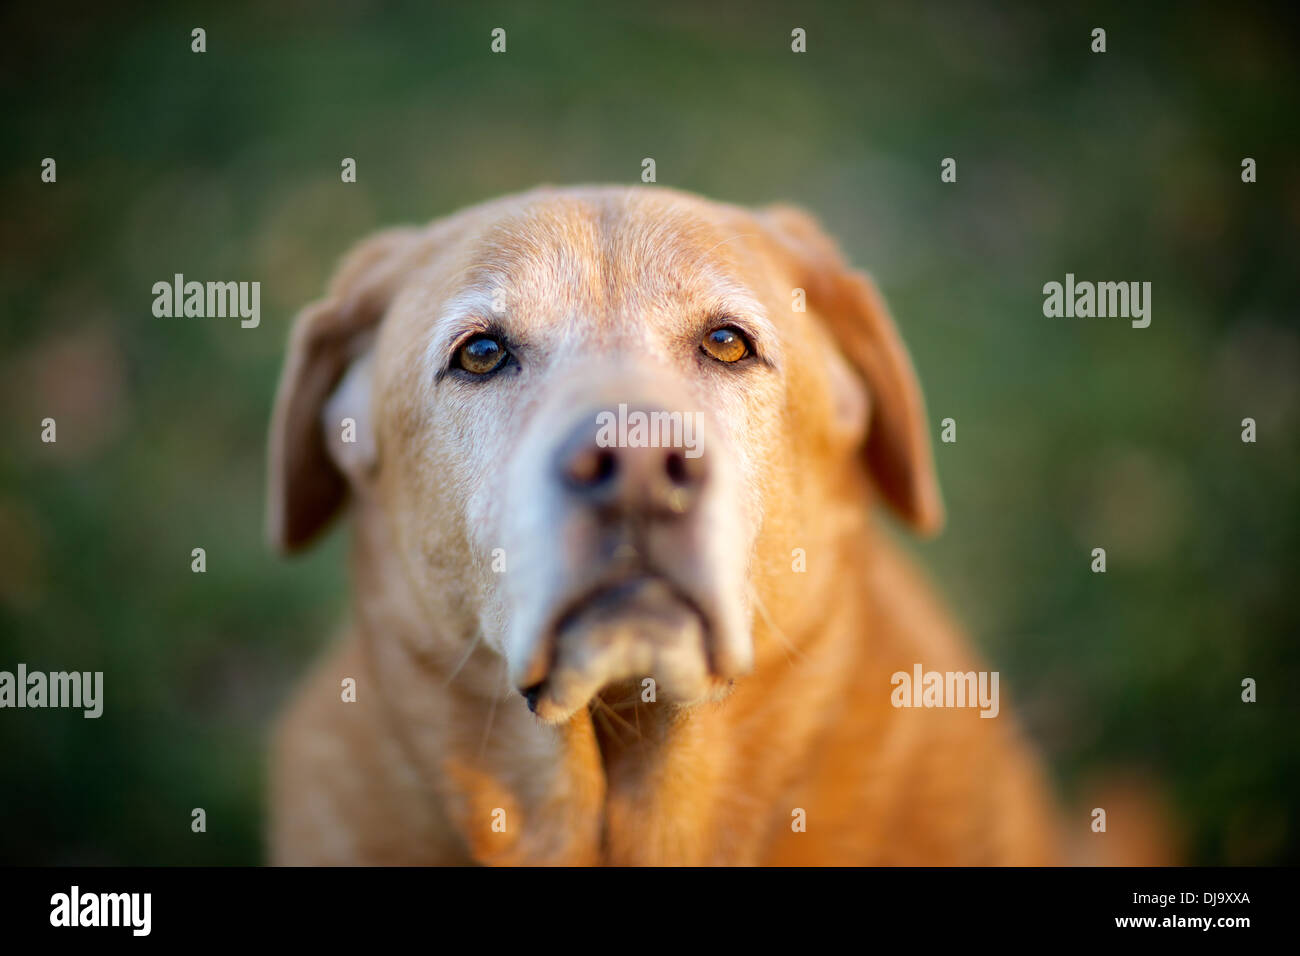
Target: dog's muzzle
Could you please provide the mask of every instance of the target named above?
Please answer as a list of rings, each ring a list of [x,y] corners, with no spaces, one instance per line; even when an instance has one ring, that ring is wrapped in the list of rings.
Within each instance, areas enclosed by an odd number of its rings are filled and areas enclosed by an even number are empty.
[[[562,720],[609,685],[635,678],[650,699],[689,703],[708,696],[726,682],[713,652],[715,613],[692,572],[706,528],[702,526],[701,505],[710,489],[709,455],[674,444],[609,445],[598,440],[595,415],[585,415],[556,447],[548,479],[559,488],[566,515],[559,529],[561,552],[578,556],[566,595],[557,603],[518,686],[532,709],[543,719]],[[662,410],[647,407],[635,409],[648,415]]]

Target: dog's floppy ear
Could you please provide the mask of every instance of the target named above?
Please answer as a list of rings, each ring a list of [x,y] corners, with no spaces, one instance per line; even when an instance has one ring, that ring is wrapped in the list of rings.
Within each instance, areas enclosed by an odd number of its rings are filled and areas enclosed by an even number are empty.
[[[309,543],[336,513],[346,494],[347,482],[328,446],[322,421],[325,406],[351,364],[362,356],[365,346],[420,252],[419,229],[391,229],[369,237],[347,255],[330,284],[326,298],[306,307],[296,318],[278,388],[270,431],[267,530],[271,545],[283,552],[292,552]],[[368,375],[340,390],[342,399],[368,405]],[[359,451],[347,449],[353,456],[374,451],[368,422],[357,421]]]
[[[876,287],[867,276],[850,268],[833,242],[809,215],[789,206],[773,206],[759,212],[759,217],[792,267],[794,281],[805,290],[808,308],[824,321],[841,350],[864,381],[869,394],[870,416],[865,446],[866,464],[885,499],[912,528],[924,535],[936,533],[943,523],[943,509],[932,459],[929,434],[921,391],[909,355]]]

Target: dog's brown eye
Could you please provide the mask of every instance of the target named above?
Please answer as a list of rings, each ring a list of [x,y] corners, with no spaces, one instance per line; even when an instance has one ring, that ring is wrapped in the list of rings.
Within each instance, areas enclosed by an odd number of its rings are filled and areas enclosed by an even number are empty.
[[[473,338],[459,348],[455,354],[453,364],[457,367],[476,375],[484,375],[493,371],[500,367],[507,357],[507,350],[499,340],[491,335],[481,334]]]
[[[711,331],[704,338],[701,345],[703,351],[716,360],[728,364],[738,362],[752,353],[747,339],[737,328],[726,326]]]

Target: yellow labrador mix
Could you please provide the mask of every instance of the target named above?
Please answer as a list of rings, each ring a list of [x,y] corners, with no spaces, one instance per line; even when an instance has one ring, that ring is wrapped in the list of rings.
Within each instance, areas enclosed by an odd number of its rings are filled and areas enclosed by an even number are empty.
[[[306,546],[347,501],[352,508],[355,617],[349,632],[304,688],[276,733],[272,771],[271,858],[285,864],[1025,864],[1056,859],[1054,813],[1038,768],[1005,708],[904,707],[895,673],[976,671],[970,649],[895,544],[873,525],[867,502],[878,497],[915,531],[932,534],[943,521],[921,395],[907,353],[877,291],[806,215],[784,206],[754,212],[655,187],[542,189],[490,202],[420,228],[383,231],[348,255],[326,297],[298,317],[277,397],[271,436],[269,535],[286,552]]]

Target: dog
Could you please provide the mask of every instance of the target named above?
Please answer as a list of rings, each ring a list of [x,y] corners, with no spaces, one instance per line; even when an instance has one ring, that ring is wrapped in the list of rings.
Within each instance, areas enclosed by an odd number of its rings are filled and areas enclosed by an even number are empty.
[[[1057,862],[1061,837],[1050,786],[1005,703],[991,720],[972,707],[899,707],[893,674],[978,671],[980,662],[876,513],[881,503],[909,530],[931,536],[944,522],[922,396],[908,353],[875,285],[850,266],[812,217],[788,205],[749,210],[658,187],[543,188],[475,206],[421,228],[396,228],[367,238],[345,258],[325,297],[297,317],[271,418],[268,536],[285,553],[306,547],[348,506],[355,620],[282,717],[272,740],[269,851],[274,863],[574,865],[1036,864]]]

